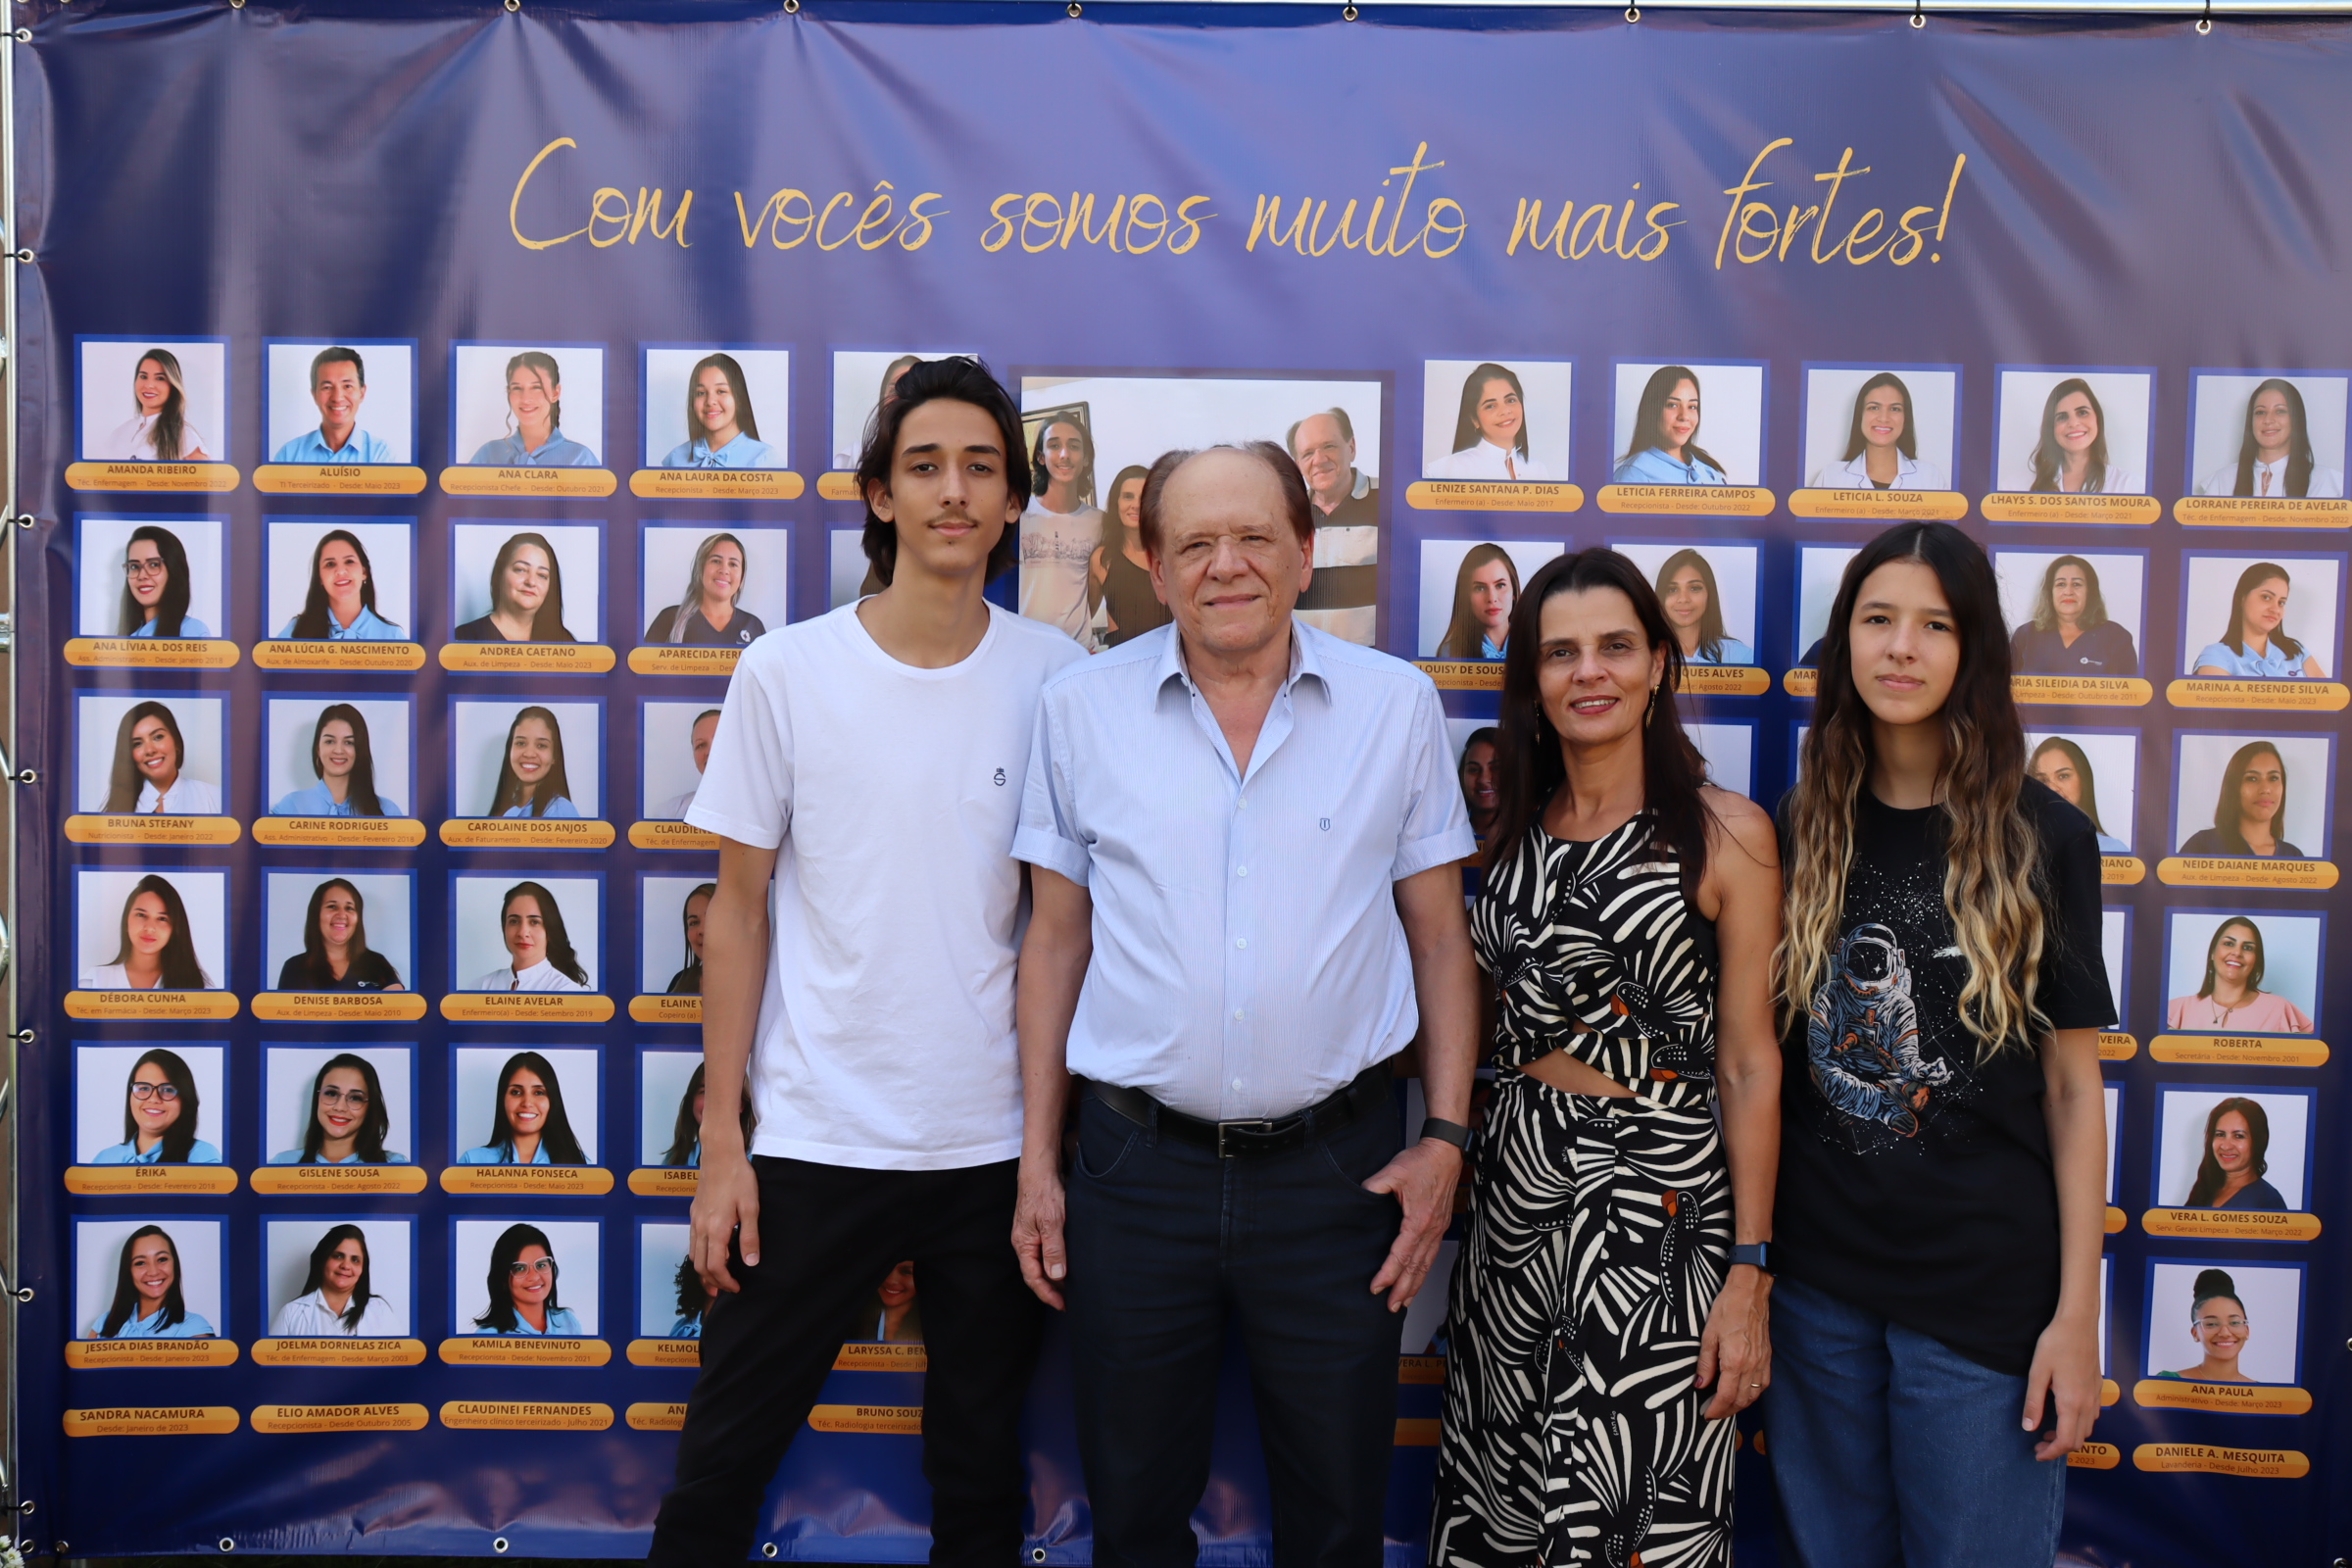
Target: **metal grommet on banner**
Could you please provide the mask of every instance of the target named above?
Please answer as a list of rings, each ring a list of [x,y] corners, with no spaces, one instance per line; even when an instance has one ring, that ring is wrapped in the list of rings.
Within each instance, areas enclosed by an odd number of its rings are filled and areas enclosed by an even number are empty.
[[[35,1502],[31,1499],[25,1499],[19,1504],[19,1510],[21,1514],[29,1515],[35,1511]]]
[[[1629,24],[1637,24],[1641,18],[1641,13],[1638,6],[1629,6],[1624,13],[1625,21]]]
[[[1043,1546],[1033,1547],[1030,1553],[1030,1559],[1032,1563],[1042,1565],[1047,1561],[1047,1550]]]
[[[1921,0],[1915,0],[1914,10],[1909,20],[1909,24],[1916,29],[1925,27],[1927,22]]]
[[[232,9],[243,9],[246,4],[246,0],[228,0]]]
[[[27,1046],[33,1044],[36,1038],[36,1032],[29,1028],[23,1028],[16,1032],[12,1037],[16,1043],[22,1046]],[[28,1502],[24,1507],[25,1511],[31,1510]]]
[[[14,253],[13,259],[20,264],[31,264],[35,259],[35,253],[28,249],[20,249]]]
[[[1079,18],[1082,14],[1082,7],[1078,0],[1071,0],[1066,9],[1068,16],[1074,19]]]
[[[801,8],[801,0],[784,0],[784,9],[787,14],[797,14]]]
[[[1344,21],[1350,22],[1357,20],[1359,13],[1357,7],[1351,3],[1343,7],[1342,16]]]
[[[778,1548],[773,1542],[761,1544],[761,1553],[764,1558],[774,1559],[778,1554]]]
[[[501,1554],[506,1553],[510,1548],[510,1543],[506,1537],[499,1537],[494,1539],[492,1544],[494,1551]]]
[[[2212,23],[2211,0],[2205,0],[2204,11],[2195,26],[2195,31],[2201,35],[2209,34],[2212,28]]]
[[[32,35],[28,28],[20,27],[14,30],[13,35],[16,41],[27,43],[31,41]]]
[[[223,1552],[229,1552],[235,1549],[234,1539],[223,1536],[217,1544],[219,1549]]]
[[[35,525],[36,519],[32,514],[21,514],[14,519],[18,528],[30,530]]]

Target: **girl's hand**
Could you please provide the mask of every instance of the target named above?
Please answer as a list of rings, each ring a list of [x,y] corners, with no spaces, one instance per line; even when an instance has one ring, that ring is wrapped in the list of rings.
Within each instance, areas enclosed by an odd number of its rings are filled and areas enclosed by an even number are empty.
[[[1730,1417],[1755,1401],[1770,1382],[1771,1353],[1768,1329],[1768,1301],[1772,1278],[1753,1265],[1736,1264],[1731,1268],[1711,1309],[1703,1332],[1694,1387],[1703,1390],[1715,1384],[1716,1393],[1702,1413],[1708,1420]]]

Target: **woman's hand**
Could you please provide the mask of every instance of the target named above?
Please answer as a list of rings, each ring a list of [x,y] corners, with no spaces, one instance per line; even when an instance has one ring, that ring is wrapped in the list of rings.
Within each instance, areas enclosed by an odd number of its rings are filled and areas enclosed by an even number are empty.
[[[1703,1412],[1706,1419],[1717,1420],[1733,1415],[1755,1401],[1771,1381],[1768,1307],[1771,1277],[1750,1264],[1736,1264],[1731,1268],[1711,1309],[1703,1331],[1694,1387],[1702,1390],[1714,1385],[1715,1394]]]
[[[2079,1447],[2087,1439],[2100,1407],[2101,1384],[2098,1368],[2095,1316],[2059,1314],[2038,1338],[2031,1366],[2022,1425],[2029,1434],[2042,1430],[2046,1396],[2055,1405],[2049,1435],[2034,1446],[2035,1460],[2053,1460]]]

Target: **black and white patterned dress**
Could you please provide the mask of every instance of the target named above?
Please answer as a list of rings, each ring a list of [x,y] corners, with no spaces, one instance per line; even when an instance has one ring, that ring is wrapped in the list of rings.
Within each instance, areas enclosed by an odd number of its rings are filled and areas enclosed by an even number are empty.
[[[1499,990],[1498,1079],[1485,1126],[1468,1227],[1450,1287],[1447,1382],[1430,1552],[1432,1568],[1553,1568],[1562,1564],[1686,1568],[1729,1562],[1735,1424],[1701,1418],[1708,1394],[1692,1388],[1704,1322],[1727,1270],[1733,1228],[1731,1186],[1712,1110],[1717,962],[1714,927],[1687,902],[1673,852],[1652,844],[1646,812],[1591,844],[1558,840],[1538,825],[1489,872],[1471,918],[1479,957]],[[1563,1094],[1517,1069],[1560,1048],[1635,1094],[1631,1099]]]

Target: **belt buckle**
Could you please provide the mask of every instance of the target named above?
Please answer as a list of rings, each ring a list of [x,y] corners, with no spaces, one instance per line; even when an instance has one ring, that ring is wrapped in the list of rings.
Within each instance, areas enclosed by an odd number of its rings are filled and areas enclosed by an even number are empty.
[[[1221,1159],[1235,1157],[1239,1151],[1227,1149],[1227,1136],[1230,1131],[1249,1136],[1268,1136],[1274,1131],[1274,1122],[1264,1119],[1220,1121],[1215,1124],[1217,1132],[1216,1154]]]

